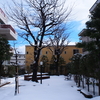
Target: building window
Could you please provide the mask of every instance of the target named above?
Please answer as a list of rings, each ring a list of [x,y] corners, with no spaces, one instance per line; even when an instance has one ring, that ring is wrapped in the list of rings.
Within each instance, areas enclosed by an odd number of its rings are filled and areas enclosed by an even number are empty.
[[[79,50],[78,49],[74,49],[73,52],[73,54],[79,53]]]
[[[64,55],[65,54],[68,52],[64,51]]]
[[[58,48],[59,49],[55,49],[55,55],[61,54],[60,53],[60,49]]]
[[[47,54],[48,54],[47,50],[46,53]]]
[[[8,64],[10,64],[10,61],[8,61]]]

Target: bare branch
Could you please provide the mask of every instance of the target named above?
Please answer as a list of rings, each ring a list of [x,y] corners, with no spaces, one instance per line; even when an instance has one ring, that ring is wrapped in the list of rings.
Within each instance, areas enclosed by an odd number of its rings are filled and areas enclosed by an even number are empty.
[[[17,1],[19,0],[12,0],[12,5],[7,4],[6,9],[5,9],[8,16],[10,20],[14,22],[19,29],[23,31],[19,35],[27,41],[28,41],[31,46],[33,46],[34,43],[34,59],[36,63],[35,64],[35,70],[33,71],[37,71],[37,69],[40,53],[41,49],[45,47],[44,42],[45,44],[45,37],[47,37],[51,35],[54,35],[55,42],[51,37],[52,42],[51,43],[54,47],[55,49],[58,48],[58,49],[62,47],[63,48],[64,48],[63,44],[68,36],[70,35],[66,35],[66,37],[62,37],[62,36],[61,34],[63,34],[65,30],[63,26],[65,26],[69,18],[69,16],[71,13],[72,9],[69,10],[67,7],[65,10],[64,6],[65,2],[60,3],[59,0],[20,0],[20,2]],[[50,42],[48,45],[45,46],[50,46]],[[60,38],[61,36],[62,38],[62,41]],[[37,29],[37,31],[33,30],[36,29]],[[61,45],[59,44],[60,42],[61,44]],[[8,6],[8,10],[7,8]],[[39,33],[41,34],[38,34]],[[56,44],[58,45],[55,45]],[[61,50],[60,51],[61,53]]]

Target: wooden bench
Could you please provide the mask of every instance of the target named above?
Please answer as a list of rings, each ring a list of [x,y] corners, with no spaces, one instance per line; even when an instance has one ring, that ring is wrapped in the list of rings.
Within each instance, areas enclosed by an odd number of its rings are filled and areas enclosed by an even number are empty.
[[[5,85],[10,84],[10,82],[6,82],[6,83],[0,85],[0,87],[4,86]]]
[[[51,77],[49,76],[42,76],[42,80],[43,79],[47,79]],[[41,77],[37,77],[38,81],[39,79],[40,81]]]
[[[32,75],[24,75],[24,80],[27,80],[28,81],[32,80]],[[51,77],[47,74],[42,74],[42,79],[46,79],[50,78]],[[41,79],[41,74],[38,74],[37,77],[38,81],[39,80]]]

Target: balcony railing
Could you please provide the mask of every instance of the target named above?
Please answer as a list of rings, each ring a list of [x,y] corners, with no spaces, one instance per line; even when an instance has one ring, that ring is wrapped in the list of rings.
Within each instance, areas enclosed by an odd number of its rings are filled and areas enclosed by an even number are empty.
[[[97,0],[90,9],[90,11],[89,9],[90,13],[94,11],[98,3],[100,3],[100,0]]]
[[[5,17],[6,16],[2,9],[0,7],[0,13]]]
[[[0,27],[1,28],[10,28],[16,35],[16,33],[12,26],[10,25],[5,25],[1,24]]]
[[[5,23],[6,25],[8,21],[6,20],[8,19],[6,15],[0,7],[0,23]]]

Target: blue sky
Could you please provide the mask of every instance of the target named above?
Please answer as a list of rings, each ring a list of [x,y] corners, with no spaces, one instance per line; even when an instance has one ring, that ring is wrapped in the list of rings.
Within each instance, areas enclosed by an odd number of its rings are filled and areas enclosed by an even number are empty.
[[[70,19],[72,27],[70,30],[71,33],[69,39],[71,42],[70,44],[75,44],[75,42],[79,42],[79,38],[78,35],[81,30],[85,27],[85,22],[89,20],[88,15],[89,17],[89,10],[96,1],[97,0],[90,0],[92,1],[88,0],[65,0],[68,2],[64,5],[67,5],[64,7],[68,6],[72,6],[70,5],[74,4],[74,7],[72,11],[71,19]],[[18,49],[21,53],[25,53],[25,45],[29,44],[28,43],[18,36],[18,38],[16,42],[19,44],[15,45],[19,48]],[[7,6],[5,5],[7,5],[6,1],[8,1],[10,4],[11,0],[2,0],[0,5],[3,10],[3,5]],[[10,24],[13,26],[11,22],[7,22]],[[13,42],[14,41],[10,41],[11,45]],[[16,30],[17,32],[19,31],[17,30]],[[17,1],[19,0],[15,0]]]
[[[83,24],[82,26],[81,21],[72,21],[71,23],[73,24],[73,28],[69,31],[71,31],[71,33],[69,37],[70,41],[73,42],[79,42],[79,36],[78,35],[80,31],[84,28],[85,28],[85,24]]]

